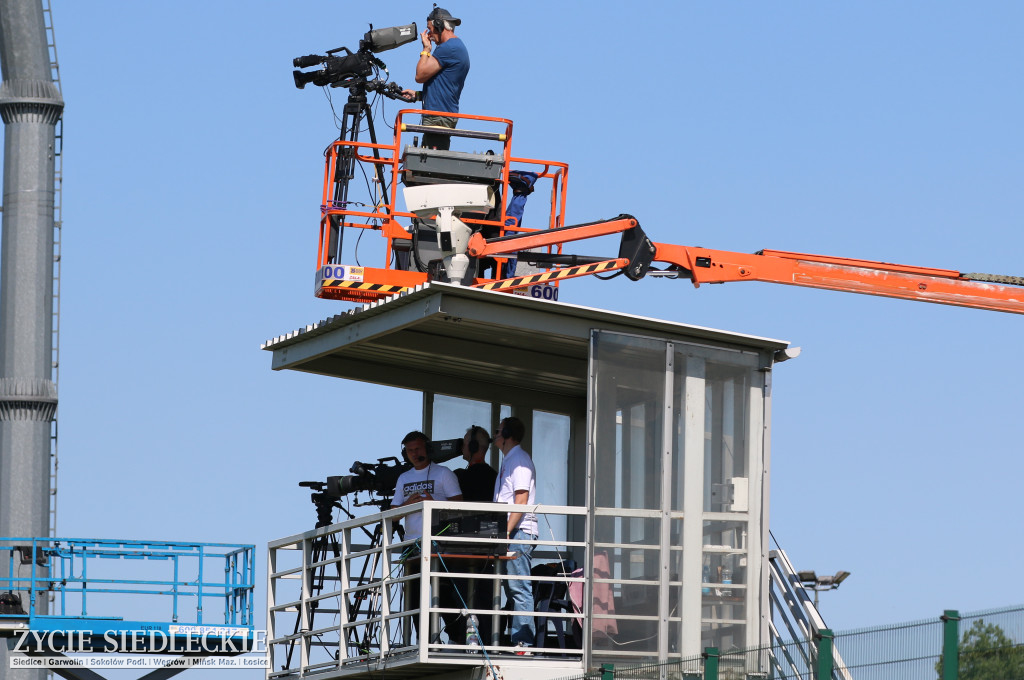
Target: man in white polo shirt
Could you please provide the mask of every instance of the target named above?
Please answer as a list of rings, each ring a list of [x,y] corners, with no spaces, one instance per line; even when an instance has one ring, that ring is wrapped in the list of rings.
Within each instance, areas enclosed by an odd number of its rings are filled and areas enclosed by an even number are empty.
[[[517,417],[509,417],[502,420],[494,436],[494,443],[503,452],[503,459],[495,485],[494,502],[518,505],[536,505],[536,471],[531,457],[520,445],[525,435],[525,426]],[[506,562],[505,570],[507,576],[529,576],[531,572],[531,556],[534,548],[532,544],[514,542],[537,540],[538,533],[537,517],[533,512],[508,512],[507,527],[507,537],[513,541],[508,548],[515,556]],[[505,596],[513,605],[513,610],[519,612],[534,612],[532,581],[511,578],[504,581]],[[535,638],[534,618],[530,616],[512,616],[511,644],[522,649],[516,654],[526,654],[526,648],[533,646]]]

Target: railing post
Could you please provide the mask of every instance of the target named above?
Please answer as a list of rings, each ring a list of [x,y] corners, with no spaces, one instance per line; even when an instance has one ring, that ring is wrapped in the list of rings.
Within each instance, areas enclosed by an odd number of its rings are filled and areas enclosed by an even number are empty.
[[[831,680],[833,669],[833,643],[834,635],[832,629],[822,628],[816,636],[818,651],[815,672],[815,676],[816,680]]]
[[[602,680],[614,680],[615,673],[614,672],[614,665],[609,663],[605,663],[601,665],[601,676]]]
[[[940,618],[943,622],[943,644],[941,680],[958,680],[959,670],[959,624],[960,618],[958,610],[946,610]]]
[[[707,647],[702,655],[704,659],[704,667],[703,680],[718,680],[719,674],[719,651],[717,647]]]

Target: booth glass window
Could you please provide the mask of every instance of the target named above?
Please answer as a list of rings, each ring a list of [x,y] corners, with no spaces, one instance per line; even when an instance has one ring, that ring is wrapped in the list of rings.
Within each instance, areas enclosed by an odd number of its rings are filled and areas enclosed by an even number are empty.
[[[547,505],[569,505],[570,472],[571,418],[567,415],[535,410],[532,415],[532,440],[530,452],[536,471],[536,482],[537,502]],[[539,519],[540,538],[546,540],[565,540],[567,536],[566,517],[557,515],[541,515]]]
[[[686,453],[675,465],[681,470],[700,471],[699,485],[676,479],[676,488],[700,495],[689,502],[674,507],[700,508],[700,523],[684,522],[688,530],[700,531],[700,647],[743,648],[752,643],[748,636],[750,603],[761,596],[756,592],[748,592],[750,574],[760,575],[760,567],[748,568],[758,557],[751,555],[749,511],[750,507],[751,429],[751,385],[758,374],[755,356],[743,353],[681,346],[677,350],[675,364],[675,393],[694,411],[679,421],[701,429],[689,442]],[[699,455],[699,466],[693,458]]]
[[[652,661],[696,655],[705,647],[742,648],[759,644],[759,613],[765,595],[751,589],[761,583],[760,525],[751,528],[751,507],[757,507],[760,520],[761,488],[751,489],[751,479],[760,480],[760,456],[763,444],[763,377],[759,353],[598,331],[592,334],[590,401],[592,532],[591,664]]]
[[[490,432],[492,404],[488,402],[438,394],[426,395],[431,400],[430,437],[435,440],[444,440],[462,437],[472,425],[478,425]],[[466,466],[461,454],[443,464],[454,470]]]
[[[594,508],[592,581],[593,605],[591,636],[595,656],[605,651],[618,659],[656,659],[662,636],[659,625],[662,549],[662,464],[665,420],[666,348],[664,341],[600,332],[594,334],[592,369],[592,435],[594,463],[592,468]]]

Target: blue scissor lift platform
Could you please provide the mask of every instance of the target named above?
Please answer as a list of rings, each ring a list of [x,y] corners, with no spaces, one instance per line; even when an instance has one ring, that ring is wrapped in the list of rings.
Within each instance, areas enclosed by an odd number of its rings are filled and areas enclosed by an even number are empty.
[[[0,538],[0,637],[16,638],[7,642],[13,653],[51,656],[72,653],[119,653],[185,655],[192,657],[239,654],[253,649],[255,638],[253,617],[254,545],[100,539],[34,538]],[[99,677],[78,667],[66,673],[53,669],[68,678]]]

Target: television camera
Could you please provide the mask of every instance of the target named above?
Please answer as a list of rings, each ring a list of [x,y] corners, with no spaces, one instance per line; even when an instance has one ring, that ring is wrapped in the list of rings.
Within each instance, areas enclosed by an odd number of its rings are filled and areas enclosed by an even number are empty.
[[[371,141],[376,142],[372,109],[367,100],[367,92],[376,92],[388,98],[408,102],[414,99],[405,95],[401,86],[380,78],[367,79],[376,73],[387,72],[387,66],[374,54],[386,51],[415,40],[418,36],[416,24],[374,30],[372,26],[360,41],[358,51],[354,53],[346,47],[341,47],[321,55],[314,54],[294,58],[293,63],[297,70],[320,65],[319,69],[306,72],[295,70],[293,76],[297,88],[302,89],[311,82],[318,86],[344,87],[350,91],[342,111],[339,128],[338,142],[347,143],[338,155],[336,163],[336,179],[333,198],[333,205],[347,205],[350,180],[354,177],[355,151],[364,118]],[[383,165],[377,164],[376,177],[385,194],[389,191]],[[377,160],[381,160],[379,147],[372,147],[372,155]],[[332,233],[340,239],[341,229],[332,224]]]
[[[347,475],[329,476],[325,482],[313,481],[300,482],[298,486],[312,489],[311,500],[318,507],[341,507],[338,502],[342,497],[362,491],[370,492],[371,498],[367,501],[353,503],[357,506],[364,505],[375,505],[387,510],[399,476],[405,471],[411,468],[410,464],[401,462],[394,456],[378,459],[377,463],[367,463],[356,461],[349,470],[353,474]]]
[[[311,500],[318,506],[337,507],[337,503],[344,496],[363,491],[380,497],[358,505],[377,505],[382,507],[387,504],[394,493],[399,476],[413,466],[392,456],[378,459],[377,463],[367,463],[356,461],[349,470],[350,475],[329,476],[325,482],[315,481],[306,481],[298,483],[300,487],[312,489]],[[431,462],[440,464],[462,455],[463,437],[430,442],[428,453]]]
[[[350,469],[351,475],[327,477],[327,484],[328,492],[336,492],[339,496],[361,491],[367,491],[373,494],[390,497],[394,494],[396,484],[399,476],[412,466],[393,456],[379,459],[377,463],[371,464],[356,461]]]
[[[298,70],[293,71],[293,77],[297,88],[302,89],[309,83],[319,86],[343,87],[362,86],[371,91],[378,91],[390,98],[402,99],[402,88],[396,84],[378,80],[366,81],[367,77],[373,74],[375,68],[387,70],[386,64],[373,54],[389,50],[415,40],[418,36],[416,23],[406,25],[374,30],[368,31],[360,41],[358,50],[354,53],[348,47],[340,47],[329,51],[324,55],[315,54],[298,57],[293,60],[293,66],[299,69],[322,65],[318,70],[305,72]],[[342,51],[345,55],[337,56]]]

